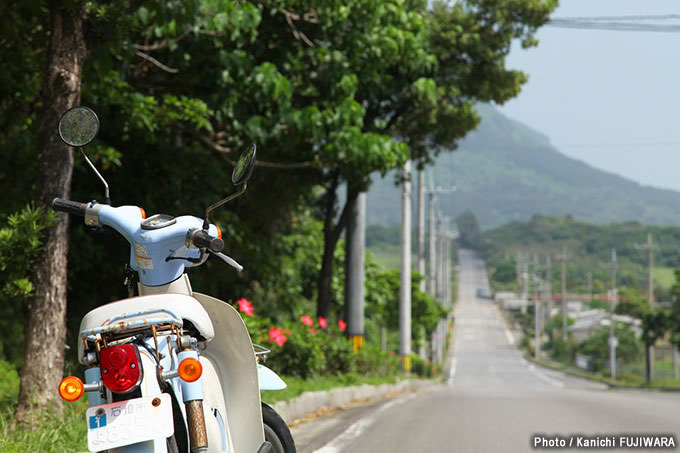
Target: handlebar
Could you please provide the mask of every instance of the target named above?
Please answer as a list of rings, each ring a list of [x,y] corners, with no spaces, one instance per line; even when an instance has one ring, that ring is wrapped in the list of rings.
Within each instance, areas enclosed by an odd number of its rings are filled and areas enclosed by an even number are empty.
[[[213,253],[217,253],[221,251],[224,247],[224,241],[220,238],[211,236],[204,230],[196,230],[191,233],[191,240],[193,244],[197,247],[202,248],[206,248]]]
[[[59,198],[55,198],[52,202],[51,207],[56,211],[60,211],[75,215],[81,216],[85,216],[86,209],[87,207],[87,203],[76,202]]]

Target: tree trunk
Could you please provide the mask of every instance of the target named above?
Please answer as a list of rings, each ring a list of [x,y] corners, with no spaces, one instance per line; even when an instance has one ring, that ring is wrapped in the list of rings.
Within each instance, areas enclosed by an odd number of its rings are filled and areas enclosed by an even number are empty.
[[[51,410],[58,414],[63,410],[58,393],[58,385],[63,375],[66,323],[68,231],[68,215],[60,214],[58,219],[46,233],[45,243],[37,260],[35,279],[35,295],[30,305],[24,359],[21,375],[19,400],[12,427],[30,427],[32,418]],[[81,74],[87,52],[81,17],[71,15],[60,7],[60,2],[55,0],[49,3],[52,24],[48,63],[42,90],[42,120],[38,135],[38,158],[37,205],[47,209],[54,197],[69,198],[73,163],[73,151],[59,139],[57,131],[58,120],[63,112],[80,102]]]
[[[318,284],[317,311],[317,315],[325,318],[329,317],[332,294],[332,282],[334,262],[334,254],[337,243],[347,223],[350,211],[348,207],[352,205],[359,192],[355,190],[348,191],[348,197],[337,225],[333,225],[334,210],[337,195],[338,178],[336,174],[328,191],[324,224],[324,250]]]

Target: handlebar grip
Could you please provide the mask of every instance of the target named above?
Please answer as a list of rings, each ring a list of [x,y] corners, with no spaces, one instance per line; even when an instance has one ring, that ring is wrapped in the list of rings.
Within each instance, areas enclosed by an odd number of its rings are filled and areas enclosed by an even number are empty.
[[[85,216],[86,209],[87,203],[76,202],[59,198],[55,198],[52,202],[51,207],[56,211],[60,211],[75,215],[81,216]]]
[[[194,245],[200,248],[206,248],[213,252],[217,253],[221,251],[224,247],[224,242],[221,238],[210,236],[206,231],[202,230],[197,230],[192,236],[192,241]]]

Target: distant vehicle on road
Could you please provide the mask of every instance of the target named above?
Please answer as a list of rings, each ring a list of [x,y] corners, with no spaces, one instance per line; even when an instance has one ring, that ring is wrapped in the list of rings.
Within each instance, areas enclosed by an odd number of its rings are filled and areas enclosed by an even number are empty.
[[[489,292],[484,288],[478,288],[477,291],[477,297],[482,298],[490,298],[491,296]]]

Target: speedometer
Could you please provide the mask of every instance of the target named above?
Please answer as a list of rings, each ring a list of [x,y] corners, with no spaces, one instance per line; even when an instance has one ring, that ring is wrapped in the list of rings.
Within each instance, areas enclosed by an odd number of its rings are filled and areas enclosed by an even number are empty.
[[[151,230],[163,228],[172,225],[176,223],[176,218],[172,216],[165,214],[156,214],[142,221],[141,224],[142,229]]]

